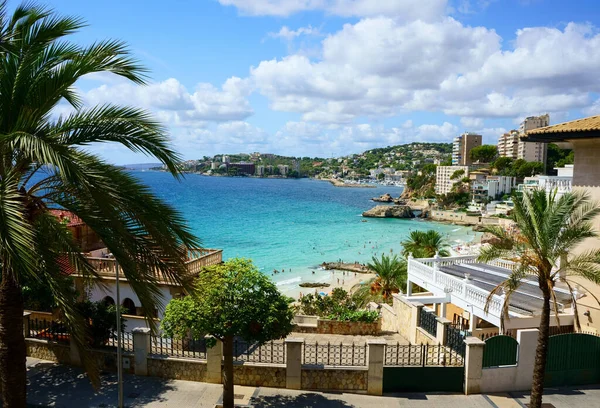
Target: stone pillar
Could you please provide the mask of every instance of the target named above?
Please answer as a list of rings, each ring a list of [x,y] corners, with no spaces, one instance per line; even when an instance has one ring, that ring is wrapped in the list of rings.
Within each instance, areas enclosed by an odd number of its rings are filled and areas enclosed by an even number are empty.
[[[451,321],[442,317],[437,316],[436,321],[437,321],[436,336],[438,344],[446,346],[447,342],[447,328]]]
[[[375,339],[373,340],[368,340],[368,369],[367,392],[370,395],[383,395],[383,373],[384,357],[386,341],[382,339]]]
[[[447,315],[447,303],[441,303],[440,317],[447,318],[446,313]]]
[[[70,365],[77,366],[81,366],[81,360],[78,346],[76,344],[73,336],[71,334],[69,337],[69,349]]]
[[[409,341],[413,344],[417,344],[416,337],[416,332],[420,322],[419,322],[421,310],[424,306],[422,303],[416,302],[412,302],[412,310],[411,319],[410,332]]]
[[[466,395],[475,394],[481,393],[480,392],[482,377],[483,349],[484,351],[485,342],[475,337],[467,337],[465,340],[466,347],[465,362],[465,374],[464,391]]]
[[[539,332],[538,329],[525,329],[517,331],[517,342],[519,343],[518,354],[518,367],[515,384],[519,390],[526,390],[531,389],[537,344]]]
[[[144,328],[141,327],[132,329],[134,356],[134,371],[135,375],[141,375],[145,376],[148,375],[148,356],[151,352],[151,339],[150,335],[151,331],[150,328]]]
[[[412,283],[409,279],[407,282],[407,289],[406,294],[407,296],[411,296],[412,294]]]
[[[222,382],[222,362],[223,358],[222,343],[220,340],[216,339],[216,344],[211,348],[207,348],[207,367],[206,382],[210,383],[221,384]]]
[[[23,334],[24,338],[28,338],[30,334],[30,318],[31,312],[23,312]]]
[[[286,388],[291,389],[301,389],[302,381],[301,375],[302,361],[302,346],[304,343],[304,338],[285,338],[286,352]]]

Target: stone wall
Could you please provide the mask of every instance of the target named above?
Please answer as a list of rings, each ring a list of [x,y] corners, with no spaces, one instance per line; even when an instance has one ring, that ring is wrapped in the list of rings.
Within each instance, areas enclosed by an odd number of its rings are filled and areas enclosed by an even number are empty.
[[[194,359],[166,358],[151,357],[147,359],[148,369],[148,375],[158,377],[181,380],[204,382],[206,378],[207,366],[206,362]]]
[[[377,335],[381,332],[382,324],[381,319],[374,323],[341,321],[331,320],[318,318],[316,326],[312,324],[296,324],[293,330],[296,333],[311,333],[326,334],[349,335]]]
[[[279,388],[286,388],[286,369],[285,365],[275,365],[253,364],[244,363],[246,364],[234,364],[234,384],[246,386],[259,386]]]
[[[396,326],[394,331],[398,332],[402,336],[407,339],[411,339],[412,335],[410,332],[411,326],[411,322],[413,305],[401,295],[397,294],[393,294],[393,308],[396,315]]]
[[[61,363],[66,364],[70,364],[70,350],[68,345],[66,345],[51,343],[45,340],[30,339],[26,339],[27,356],[39,359]]]
[[[368,370],[354,367],[351,369],[307,369],[303,368],[301,373],[302,389],[317,390],[336,390],[359,391],[367,391]]]
[[[97,367],[104,371],[117,372],[117,361],[116,350],[114,349],[112,350],[91,350],[91,356],[95,359]],[[134,374],[135,368],[135,361],[133,353],[128,352],[124,352],[122,356],[122,361],[128,360],[129,365],[129,369],[124,368],[123,372],[131,374]]]
[[[353,335],[376,335],[380,333],[381,329],[381,319],[373,323],[340,321],[320,319],[319,318],[317,326],[317,333],[324,334]]]
[[[387,332],[397,332],[397,315],[393,307],[387,304],[383,303],[382,302],[380,312],[381,310],[381,327],[382,331]]]
[[[437,344],[437,340],[424,330],[422,328],[418,327],[416,330],[416,344],[422,344],[433,345]]]

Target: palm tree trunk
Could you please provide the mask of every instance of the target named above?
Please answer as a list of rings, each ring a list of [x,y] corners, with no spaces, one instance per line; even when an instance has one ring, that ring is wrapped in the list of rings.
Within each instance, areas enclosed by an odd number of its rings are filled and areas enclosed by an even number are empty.
[[[223,408],[234,408],[234,395],[233,372],[233,336],[225,336],[223,339],[224,372],[223,379]]]
[[[23,313],[24,307],[21,289],[10,271],[3,270],[2,281],[0,285],[0,386],[4,408],[24,408],[26,404],[26,347],[23,332]]]
[[[550,314],[550,295],[549,288],[542,288],[543,294],[543,305],[539,330],[538,341],[536,352],[532,386],[530,402],[530,408],[541,408],[543,394],[547,355],[549,336]]]

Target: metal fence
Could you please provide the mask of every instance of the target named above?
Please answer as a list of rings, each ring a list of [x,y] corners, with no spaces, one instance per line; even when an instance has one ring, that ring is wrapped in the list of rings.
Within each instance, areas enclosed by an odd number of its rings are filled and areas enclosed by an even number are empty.
[[[133,334],[129,332],[121,332],[122,342],[121,341],[122,346],[122,350],[132,352],[134,351],[133,342]],[[106,346],[111,347],[117,347],[118,345],[117,337],[117,333],[113,333],[106,342]]]
[[[191,358],[206,359],[207,349],[205,339],[194,340],[190,339],[182,339],[168,338],[157,336],[151,336],[151,355],[158,356],[180,357]]]
[[[286,356],[285,343],[282,341],[271,341],[262,345],[246,342],[242,340],[234,340],[233,349],[233,357],[234,361],[253,362],[263,363],[286,364]]]
[[[69,343],[69,334],[65,326],[61,323],[53,320],[37,319],[29,319],[29,331],[27,337],[40,339],[63,343]]]
[[[384,365],[389,366],[463,366],[465,361],[460,354],[448,347],[440,345],[407,345],[398,343],[396,344],[388,344],[385,346],[384,359]]]
[[[437,336],[437,324],[436,315],[432,312],[427,311],[423,308],[421,308],[420,312],[419,327],[423,328],[426,331],[430,334],[435,337]]]
[[[448,325],[450,326],[446,326],[446,344],[453,350],[463,357],[464,357],[466,350],[466,345],[464,341],[466,337],[471,336],[471,332],[463,330],[459,327]]]
[[[313,365],[353,366],[367,366],[367,344],[344,344],[320,343],[316,342],[314,343],[306,343],[303,345],[302,360],[302,364]]]

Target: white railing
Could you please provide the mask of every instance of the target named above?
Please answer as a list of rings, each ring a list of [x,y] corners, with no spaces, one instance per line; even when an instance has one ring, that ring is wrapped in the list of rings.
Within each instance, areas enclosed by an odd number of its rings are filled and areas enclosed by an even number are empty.
[[[428,283],[427,289],[431,290],[435,288],[444,293],[451,293],[452,298],[455,296],[464,302],[484,311],[488,300],[489,292],[474,285],[465,280],[443,272],[433,265],[436,263],[440,266],[456,264],[475,263],[477,258],[476,256],[463,256],[461,257],[439,258],[409,259],[408,267],[409,277],[412,275]],[[499,318],[502,310],[503,301],[500,296],[494,295],[490,301],[488,311],[490,315]],[[502,260],[498,260],[490,263],[490,264],[510,269],[516,266],[513,262]]]
[[[188,255],[189,259],[186,263],[187,268],[189,273],[193,275],[199,273],[204,267],[221,263],[222,261],[222,250],[200,248],[198,249],[190,249]],[[95,270],[99,276],[111,277],[115,277],[115,272],[116,260],[112,258],[86,257],[86,259]]]

